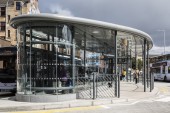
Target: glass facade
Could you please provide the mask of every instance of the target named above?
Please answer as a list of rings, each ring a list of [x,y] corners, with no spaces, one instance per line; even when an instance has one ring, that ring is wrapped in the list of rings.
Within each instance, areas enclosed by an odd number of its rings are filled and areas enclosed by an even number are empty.
[[[17,72],[17,93],[22,94],[57,94],[74,93],[77,82],[77,77],[86,77],[90,78],[92,73],[97,75],[95,76],[105,76],[109,75],[113,76],[114,70],[114,40],[116,35],[114,30],[99,28],[91,26],[71,24],[66,24],[54,22],[40,21],[33,21],[21,25],[17,27],[17,40],[18,44],[17,65],[18,63]]]
[[[143,67],[141,77],[144,82],[144,91],[146,91],[146,81],[149,85],[148,79],[152,77],[149,74],[149,49],[151,49],[153,45],[151,37],[147,34],[139,30],[127,27],[104,22],[74,17],[67,17],[50,14],[38,14],[36,15],[25,15],[16,17],[11,20],[10,25],[16,29],[17,35],[17,90],[16,99],[24,101],[34,101],[34,98],[44,101],[52,99],[52,101],[59,101],[61,96],[61,101],[67,97],[71,99],[80,98],[87,98],[85,99],[93,98],[120,97],[120,83],[122,70],[126,70],[126,82],[133,80],[133,69],[137,69],[139,56],[142,61]],[[154,88],[150,87],[150,91]],[[44,100],[48,95],[48,99]],[[132,63],[132,58],[135,61]],[[36,96],[38,95],[45,95],[43,96]]]

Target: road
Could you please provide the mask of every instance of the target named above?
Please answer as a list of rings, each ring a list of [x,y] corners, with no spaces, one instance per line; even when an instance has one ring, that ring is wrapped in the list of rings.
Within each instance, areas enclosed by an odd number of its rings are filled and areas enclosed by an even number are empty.
[[[70,108],[64,109],[48,110],[30,111],[14,112],[9,112],[12,113],[62,113],[60,112],[65,113],[170,113],[170,82],[155,82],[155,88],[156,86],[159,90],[159,94],[156,96],[155,97],[142,100],[138,101],[130,102],[128,102],[117,104],[103,105],[97,106],[84,107]]]
[[[168,82],[156,81],[155,83],[155,87],[157,87],[159,89],[160,93],[160,95],[170,95],[170,82]]]

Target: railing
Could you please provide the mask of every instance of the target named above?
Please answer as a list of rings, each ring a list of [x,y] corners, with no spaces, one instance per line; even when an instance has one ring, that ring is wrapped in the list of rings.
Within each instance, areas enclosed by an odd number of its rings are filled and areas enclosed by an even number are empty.
[[[115,76],[112,74],[100,74],[98,75],[93,73],[87,77],[75,77],[74,81],[74,85],[73,83],[73,79],[71,78],[67,78],[67,80],[63,81],[62,78],[59,78],[55,79],[51,78],[50,77],[50,81],[47,81],[49,78],[31,78],[31,83],[29,78],[27,79],[22,78],[18,79],[18,81],[21,87],[21,92],[24,92],[24,94],[55,94],[57,95],[69,93],[76,93],[78,98],[85,99],[105,98],[108,98],[115,97],[115,93],[117,90],[115,87]],[[26,82],[21,82],[21,81],[25,81]],[[71,82],[66,82],[66,81],[70,81]]]
[[[106,74],[94,75],[94,74],[87,77],[77,77],[75,86],[75,90],[78,95],[78,99],[79,98],[87,99],[92,98],[92,99],[99,98],[115,97],[115,78],[113,74]]]

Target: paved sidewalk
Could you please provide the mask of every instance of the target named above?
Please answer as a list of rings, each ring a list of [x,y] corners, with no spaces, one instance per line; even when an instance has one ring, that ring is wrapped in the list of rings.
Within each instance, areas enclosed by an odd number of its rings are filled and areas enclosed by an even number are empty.
[[[147,92],[144,92],[144,88],[142,84],[135,84],[132,82],[121,82],[120,89],[120,98],[113,98],[90,100],[81,100],[81,99],[70,101],[61,102],[43,103],[39,103],[21,102],[15,101],[15,97],[5,98],[0,98],[0,112],[15,111],[20,111],[25,110],[23,111],[32,110],[37,110],[54,109],[65,108],[76,107],[91,106],[109,104],[114,104],[131,102],[138,101],[150,98],[154,98],[158,93],[158,89],[156,88],[151,92],[149,92],[149,88],[148,87]]]

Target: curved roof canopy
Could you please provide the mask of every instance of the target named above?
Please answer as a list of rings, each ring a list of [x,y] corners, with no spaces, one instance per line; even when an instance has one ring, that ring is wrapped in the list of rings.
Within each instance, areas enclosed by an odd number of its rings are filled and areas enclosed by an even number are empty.
[[[148,43],[149,47],[150,50],[152,48],[153,44],[152,38],[146,33],[142,31],[132,28],[120,25],[110,23],[94,20],[81,18],[75,17],[71,17],[63,16],[55,14],[31,14],[27,15],[24,15],[18,16],[12,19],[10,23],[12,27],[16,28],[21,25],[27,23],[31,23],[39,21],[51,22],[62,23],[69,25],[74,26],[80,30],[93,35],[95,37],[107,37],[110,35],[112,35],[110,31],[117,31],[117,38],[122,39],[126,39],[130,40],[129,43],[130,47],[134,52],[135,46],[136,43],[137,51],[137,52],[141,54],[142,56],[142,49],[144,40],[145,38]],[[112,45],[114,44],[112,43],[111,43]],[[119,45],[119,40],[118,43]],[[35,23],[34,25],[36,25]]]

